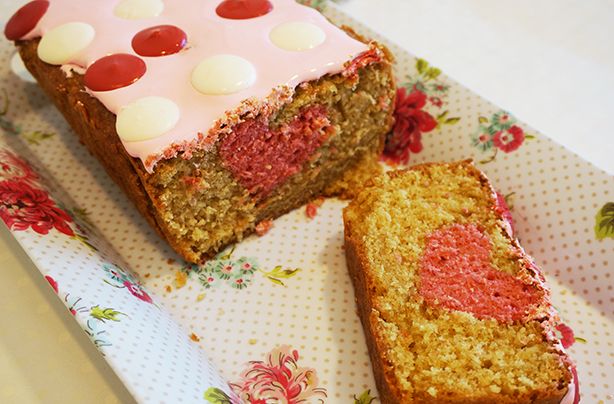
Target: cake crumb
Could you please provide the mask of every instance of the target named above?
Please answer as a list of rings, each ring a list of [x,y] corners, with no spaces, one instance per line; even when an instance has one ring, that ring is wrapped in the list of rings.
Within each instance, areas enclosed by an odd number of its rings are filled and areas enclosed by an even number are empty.
[[[202,301],[203,299],[204,301],[205,295],[206,294],[202,293],[198,295],[197,294],[196,301],[198,302]]]
[[[253,338],[250,338],[248,341],[248,342],[250,345],[254,345],[257,344],[257,339]]]
[[[434,387],[432,386],[427,389],[427,393],[432,396],[435,397],[437,396],[437,389]]]
[[[168,293],[171,293],[172,291],[172,287],[170,285],[166,285],[165,287],[165,291]]]
[[[501,392],[501,388],[499,386],[495,385],[490,385],[492,386],[489,386],[490,391],[492,391],[492,392],[497,394]]]
[[[190,339],[195,342],[199,342],[200,341],[200,337],[199,336],[192,332],[190,335]]]
[[[307,217],[311,219],[315,218],[317,214],[318,208],[321,207],[325,200],[324,198],[320,197],[311,202],[307,203],[305,212]]]
[[[255,229],[258,236],[262,237],[263,236],[273,227],[273,221],[271,220],[263,220],[257,224]]]
[[[187,282],[188,277],[187,273],[180,270],[175,271],[175,279],[174,283],[176,288],[179,289],[185,286]]]

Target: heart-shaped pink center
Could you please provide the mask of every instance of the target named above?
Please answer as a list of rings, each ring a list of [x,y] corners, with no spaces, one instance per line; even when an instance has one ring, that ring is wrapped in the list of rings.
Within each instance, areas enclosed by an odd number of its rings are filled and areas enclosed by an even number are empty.
[[[538,304],[543,297],[543,291],[531,285],[526,284],[514,276],[496,269],[492,266],[490,257],[492,246],[488,236],[484,234],[473,224],[465,225],[456,224],[434,231],[428,238],[424,254],[420,263],[420,277],[419,292],[428,304],[471,313],[479,318],[493,318],[505,323],[522,319],[530,308]]]

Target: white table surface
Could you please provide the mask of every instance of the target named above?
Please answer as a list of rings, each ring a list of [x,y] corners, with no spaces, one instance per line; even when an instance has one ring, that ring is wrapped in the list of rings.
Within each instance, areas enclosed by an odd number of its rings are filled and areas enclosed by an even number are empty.
[[[611,174],[614,170],[614,0],[402,0],[347,0],[339,3],[341,8],[369,26],[417,55],[426,59],[457,80]],[[132,398],[46,283],[4,226],[0,226],[0,403],[102,403],[131,402]],[[1,22],[9,17],[0,16]]]

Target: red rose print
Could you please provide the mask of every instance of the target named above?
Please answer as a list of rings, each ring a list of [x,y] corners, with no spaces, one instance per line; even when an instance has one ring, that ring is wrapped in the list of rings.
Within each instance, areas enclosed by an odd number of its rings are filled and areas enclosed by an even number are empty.
[[[430,97],[429,99],[433,105],[434,105],[440,108],[442,107],[443,103],[442,99],[439,97]]]
[[[67,222],[72,222],[72,218],[65,212],[56,206],[54,202],[50,199],[46,191],[34,188],[25,182],[19,181],[2,181],[0,184],[0,216],[11,230],[23,231],[32,228],[35,232],[45,235],[53,228],[71,237],[75,234]]]
[[[4,149],[0,149],[0,178],[7,180],[17,180],[29,182],[36,181],[38,178],[37,174],[31,168],[28,163],[15,154],[8,150]]]
[[[153,301],[151,297],[137,284],[129,282],[130,281],[125,281],[123,284],[128,290],[132,295],[143,301],[148,303],[152,303]]]
[[[525,135],[523,130],[515,125],[504,131],[499,131],[494,135],[493,139],[493,143],[496,147],[505,152],[509,153],[516,150],[521,146],[525,139]]]
[[[561,323],[556,326],[556,329],[560,332],[561,336],[560,340],[564,348],[568,348],[571,346],[575,343],[575,339],[573,330],[568,326],[565,324]]]
[[[54,280],[51,276],[47,275],[45,275],[45,278],[49,283],[57,295],[58,291],[58,286],[57,281]]]
[[[397,90],[396,106],[394,114],[395,118],[395,124],[392,133],[387,137],[384,153],[384,157],[387,161],[398,164],[406,164],[409,160],[410,152],[419,153],[422,149],[421,137],[423,132],[429,132],[436,128],[437,124],[436,120],[427,112],[422,110],[426,103],[427,97],[425,93],[414,89],[409,95],[404,87]]]

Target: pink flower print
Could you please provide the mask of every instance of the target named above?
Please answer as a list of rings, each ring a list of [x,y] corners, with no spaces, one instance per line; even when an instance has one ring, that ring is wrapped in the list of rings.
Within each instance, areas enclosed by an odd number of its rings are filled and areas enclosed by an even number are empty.
[[[58,284],[56,280],[50,276],[49,275],[45,275],[45,278],[49,283],[57,295],[58,291]]]
[[[492,135],[489,134],[485,128],[480,128],[484,130],[477,133],[477,135],[472,135],[472,144],[483,152],[487,151],[491,149],[493,145],[492,139]]]
[[[241,265],[241,269],[244,271],[248,271],[252,269],[252,267],[251,263],[247,262],[245,262]]]
[[[55,202],[51,199],[46,191],[33,187],[26,182],[9,180],[0,182],[0,217],[6,224],[9,229],[16,231],[23,231],[31,228],[37,233],[43,235],[48,234],[50,230],[54,228],[60,232],[71,237],[75,235],[69,224],[73,219],[64,211],[56,206]]]
[[[252,361],[244,371],[239,382],[231,384],[236,393],[246,402],[279,402],[293,404],[311,401],[315,398],[326,398],[326,393],[325,389],[317,387],[319,381],[314,369],[302,367],[298,365],[299,356],[298,352],[285,345],[270,351],[266,361]]]
[[[440,108],[443,106],[443,102],[441,98],[439,97],[430,97],[429,99],[431,103],[432,104],[437,107]]]
[[[423,110],[426,104],[427,98],[426,94],[417,90],[408,93],[407,89],[402,87],[397,90],[396,105],[394,114],[395,120],[395,124],[391,133],[387,135],[386,144],[384,150],[384,160],[390,164],[396,165],[401,164],[407,164],[410,158],[410,153],[419,153],[422,149],[422,133],[431,132],[437,127],[437,122],[427,111]]]
[[[227,264],[223,266],[221,270],[223,273],[228,274],[232,273],[233,269],[234,269],[232,264]]]
[[[129,282],[130,281],[125,281],[123,284],[128,290],[132,295],[143,301],[148,303],[152,303],[153,301],[151,298],[138,284]]]
[[[574,332],[573,331],[570,327],[563,323],[561,323],[556,326],[556,330],[560,333],[560,337],[559,338],[564,348],[568,348],[572,346],[575,342]]]
[[[525,139],[524,131],[518,126],[515,125],[504,131],[504,130],[496,132],[493,138],[493,144],[498,148],[506,153],[509,153],[516,150],[521,146]]]
[[[491,123],[492,121],[491,127],[494,131],[501,130],[506,130],[515,123],[515,119],[508,113],[504,111],[500,111],[492,115]]]
[[[17,181],[22,181],[31,183],[38,180],[38,176],[27,162],[12,152],[6,149],[0,149],[0,179],[12,180]]]

